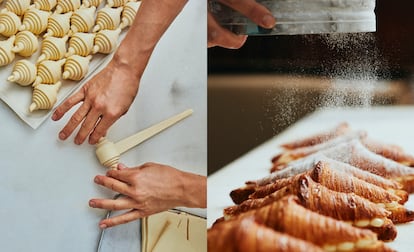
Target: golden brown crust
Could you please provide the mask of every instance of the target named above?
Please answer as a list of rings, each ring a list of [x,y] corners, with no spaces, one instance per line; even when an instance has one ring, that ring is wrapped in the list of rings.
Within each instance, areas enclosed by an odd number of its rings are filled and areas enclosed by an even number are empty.
[[[404,151],[401,147],[389,144],[384,144],[372,139],[367,137],[367,138],[362,139],[362,143],[366,148],[375,153],[384,157],[395,161],[402,164],[410,167],[414,166],[414,158],[413,156],[406,153]]]
[[[314,181],[318,182],[330,189],[336,191],[348,193],[354,193],[371,201],[375,203],[388,203],[397,202],[401,200],[399,197],[394,194],[379,187],[352,176],[348,176],[346,173],[342,173],[329,168],[328,164],[324,162],[318,162],[310,175]]]
[[[323,252],[323,250],[312,243],[302,240],[293,237],[273,230],[263,225],[258,224],[251,219],[247,218],[242,220],[230,221],[217,225],[208,230],[208,252],[266,252],[270,251],[283,252],[300,252],[304,251],[315,252]]]
[[[311,136],[301,139],[300,139],[290,142],[285,143],[281,145],[282,147],[289,150],[298,148],[303,147],[316,145],[325,142],[334,138],[347,132],[349,132],[350,128],[348,124],[349,123],[343,122],[338,125],[334,128],[326,132],[321,132]]]
[[[287,196],[280,200],[276,201],[269,205],[243,213],[235,217],[235,219],[240,219],[253,216],[257,222],[262,223],[278,231],[284,232],[295,237],[309,241],[319,246],[326,245],[326,241],[328,241],[332,244],[337,244],[345,242],[356,242],[362,239],[367,240],[374,241],[378,240],[376,234],[369,230],[367,230],[356,228],[342,221],[335,220],[335,219],[318,214],[305,208],[298,203],[299,199],[294,196]]]

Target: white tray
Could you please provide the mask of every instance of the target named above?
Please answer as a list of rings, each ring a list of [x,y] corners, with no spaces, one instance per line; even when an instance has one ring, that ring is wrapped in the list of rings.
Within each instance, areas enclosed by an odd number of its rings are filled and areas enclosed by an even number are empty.
[[[322,110],[314,113],[298,122],[285,131],[231,163],[215,173],[208,177],[208,228],[218,218],[222,216],[222,210],[226,207],[234,204],[229,196],[230,191],[244,185],[244,181],[261,178],[267,175],[271,166],[271,158],[281,150],[278,147],[281,143],[292,140],[328,129],[344,121],[348,122],[352,128],[357,129],[366,130],[372,138],[389,143],[396,144],[404,148],[407,153],[414,154],[414,132],[411,127],[414,125],[414,107],[378,107],[370,109],[338,109]],[[408,252],[412,251],[412,233],[414,233],[414,222],[397,226],[398,233],[397,238],[392,242],[386,244],[399,252]],[[409,201],[405,204],[408,209],[414,209],[414,199],[412,194]]]
[[[80,87],[97,72],[100,66],[104,66],[111,59],[112,55],[98,54],[93,55],[90,65],[89,71],[85,78],[79,81],[62,80],[62,86],[58,93],[57,101],[53,109],[49,110],[41,110],[30,112],[28,109],[32,101],[32,90],[31,86],[24,87],[6,80],[11,74],[15,62],[21,59],[26,59],[34,63],[40,54],[41,38],[39,38],[39,48],[37,52],[29,58],[24,58],[16,54],[15,60],[10,64],[6,66],[0,67],[0,99],[8,105],[16,114],[16,115],[34,129],[36,129],[49,117],[56,107],[60,104],[71,94]],[[120,33],[119,44],[123,39],[127,31],[127,28]],[[4,9],[5,1],[0,5],[0,9]],[[0,40],[7,39],[0,35]],[[100,8],[104,5],[102,4]]]

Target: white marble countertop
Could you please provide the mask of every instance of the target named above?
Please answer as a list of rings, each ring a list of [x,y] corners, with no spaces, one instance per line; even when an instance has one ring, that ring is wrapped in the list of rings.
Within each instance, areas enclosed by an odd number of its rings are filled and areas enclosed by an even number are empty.
[[[0,241],[1,251],[41,251],[45,252],[66,251],[96,251],[100,231],[97,224],[104,215],[104,211],[89,208],[88,199],[95,197],[110,197],[113,193],[93,183],[94,175],[104,174],[106,170],[100,165],[95,156],[95,148],[87,144],[76,146],[73,142],[73,136],[65,142],[59,141],[57,137],[59,131],[68,120],[69,115],[57,123],[49,119],[35,131],[19,119],[9,107],[0,102],[0,149],[2,173],[0,177],[0,197],[2,201],[0,209]],[[134,166],[150,161],[168,164],[180,169],[206,175],[207,110],[206,91],[207,68],[206,53],[206,4],[202,1],[190,1],[165,34],[155,50],[141,83],[139,94],[128,113],[117,122],[108,133],[108,138],[117,141],[140,130],[189,108],[194,109],[194,114],[185,120],[121,156],[121,161],[129,166]]]
[[[229,195],[230,191],[244,185],[244,181],[262,178],[268,174],[271,166],[271,158],[281,150],[278,147],[281,143],[319,132],[325,129],[329,129],[341,122],[347,121],[353,129],[357,129],[366,130],[372,138],[388,143],[396,144],[404,148],[407,153],[414,154],[414,133],[413,129],[414,121],[414,107],[374,107],[376,108],[358,109],[334,109],[318,111],[296,123],[285,131],[266,142],[208,177],[208,226],[210,227],[215,220],[222,216],[222,209],[233,204]],[[412,240],[411,235],[414,230],[414,222],[402,225],[397,225],[398,235],[395,241],[388,243],[389,246],[401,252],[407,252],[412,251]],[[410,199],[405,206],[410,209],[414,209],[414,201],[412,195]]]

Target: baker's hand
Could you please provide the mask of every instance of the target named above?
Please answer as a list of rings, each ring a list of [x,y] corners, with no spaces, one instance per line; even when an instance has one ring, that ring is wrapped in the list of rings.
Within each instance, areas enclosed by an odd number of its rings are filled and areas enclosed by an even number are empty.
[[[79,103],[81,104],[64,127],[59,134],[59,138],[63,140],[67,139],[80,124],[81,126],[75,138],[75,144],[81,144],[89,137],[89,144],[96,144],[101,137],[105,136],[107,131],[112,124],[127,112],[134,99],[137,94],[139,85],[139,76],[136,76],[136,71],[127,65],[119,63],[114,59],[106,67],[89,81],[78,91],[70,97],[57,108],[52,116],[52,120],[59,120],[73,107]]]
[[[107,172],[106,176],[97,175],[94,182],[123,195],[124,196],[117,199],[92,199],[88,202],[91,207],[112,210],[128,210],[130,211],[117,216],[102,220],[99,225],[102,228],[110,227],[125,223],[179,206],[205,208],[206,206],[206,177],[181,171],[169,166],[155,163],[146,163],[144,165],[132,168],[126,168],[123,164],[118,165],[118,170],[111,170]]]
[[[271,28],[275,26],[276,21],[271,12],[266,8],[254,0],[217,0],[221,3],[230,7],[244,15],[249,18],[255,23],[260,26],[264,28]],[[244,35],[237,35],[222,27],[220,25],[216,20],[212,14],[208,11],[208,47],[218,46],[230,49],[237,49],[241,47],[245,42],[248,36]]]

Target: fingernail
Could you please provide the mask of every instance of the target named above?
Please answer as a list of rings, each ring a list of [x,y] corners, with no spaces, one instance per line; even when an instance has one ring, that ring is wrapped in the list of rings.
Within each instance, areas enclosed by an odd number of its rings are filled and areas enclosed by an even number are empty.
[[[102,229],[108,228],[107,227],[107,225],[105,224],[101,224],[98,226]]]
[[[89,204],[89,206],[95,208],[96,207],[96,203],[94,201],[90,201]]]
[[[57,119],[57,115],[55,114],[53,114],[51,118],[53,118],[51,119],[55,121]]]
[[[66,139],[66,134],[62,132],[60,132],[59,135],[59,139],[64,140]]]
[[[265,28],[272,28],[275,24],[275,18],[271,15],[268,14],[266,15],[262,18],[262,26]]]
[[[99,183],[100,181],[98,177],[95,177],[94,180],[95,183]]]

